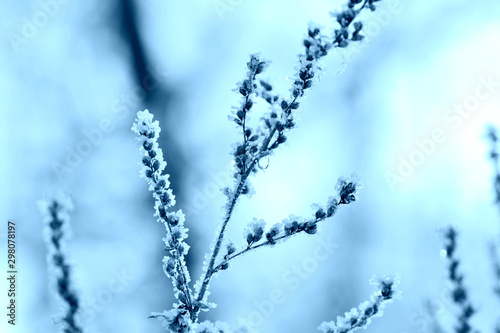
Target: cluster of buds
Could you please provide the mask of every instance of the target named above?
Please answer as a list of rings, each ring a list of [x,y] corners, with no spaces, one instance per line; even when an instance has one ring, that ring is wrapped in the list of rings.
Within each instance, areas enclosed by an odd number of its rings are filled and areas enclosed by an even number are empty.
[[[161,175],[166,166],[162,151],[158,144],[160,129],[158,121],[153,121],[153,116],[148,110],[138,111],[132,130],[136,133],[140,146],[142,157],[140,174],[147,182],[155,200],[155,214],[157,221],[163,223],[166,229],[166,235],[163,239],[167,255],[163,259],[165,273],[172,281],[175,296],[179,303],[174,304],[176,315],[169,314],[168,318],[181,318],[183,311],[192,310],[194,304],[191,295],[191,291],[189,286],[190,278],[184,258],[190,248],[185,241],[188,235],[188,229],[184,227],[185,217],[181,209],[176,212],[168,212],[169,208],[175,205],[175,197],[170,188],[169,175]]]
[[[259,54],[252,54],[247,65],[248,70],[245,79],[239,83],[236,90],[242,95],[242,102],[229,117],[242,128],[243,142],[234,145],[233,153],[236,170],[235,177],[237,182],[246,178],[248,173],[257,171],[256,166],[260,166],[260,159],[270,154],[283,143],[287,141],[286,132],[295,127],[294,113],[300,106],[299,99],[303,97],[308,89],[312,87],[320,69],[318,62],[322,57],[326,56],[331,48],[338,47],[348,47],[349,40],[358,41],[363,39],[361,32],[363,26],[361,22],[354,22],[353,31],[349,31],[351,24],[359,13],[365,8],[375,10],[374,3],[380,0],[350,0],[347,9],[334,16],[341,27],[336,30],[333,40],[328,36],[322,35],[320,27],[313,24],[309,26],[307,35],[304,40],[305,54],[299,56],[299,66],[290,91],[290,99],[286,99],[272,93],[272,85],[262,80],[257,80],[257,75],[262,73],[268,66],[270,62],[261,60]],[[263,126],[255,131],[247,125],[247,116],[254,104],[252,95],[260,96],[271,105],[271,111],[261,118]],[[250,193],[249,184],[245,184],[237,194],[228,190],[226,192],[229,196]],[[279,105],[278,110],[274,107],[275,103]]]
[[[321,35],[320,27],[314,24],[310,24],[308,29],[308,33],[303,42],[305,48],[306,56],[306,60],[310,61],[317,60],[327,55],[329,50],[332,46],[328,39]]]
[[[313,205],[314,211],[313,217],[308,219],[291,215],[279,223],[274,224],[266,233],[266,221],[254,218],[247,226],[244,231],[244,238],[246,241],[246,246],[238,252],[232,242],[228,243],[225,253],[220,263],[215,266],[215,271],[228,269],[229,265],[229,261],[251,250],[264,246],[273,246],[280,242],[284,241],[296,234],[303,232],[310,235],[317,233],[318,229],[318,223],[332,217],[336,212],[339,206],[343,204],[349,204],[356,201],[356,197],[361,186],[360,183],[353,179],[340,178],[337,183],[336,188],[337,194],[329,198],[326,207],[316,204]]]
[[[314,215],[312,219],[299,218],[292,215],[281,223],[275,224],[266,234],[266,240],[272,245],[274,245],[278,239],[284,239],[300,232],[304,232],[311,235],[316,233],[318,223],[333,216],[336,212],[339,205],[354,202],[361,186],[359,182],[353,179],[339,178],[336,187],[337,195],[329,198],[326,207],[316,204],[313,205],[314,211]]]
[[[350,41],[361,41],[365,37],[361,34],[362,26],[363,28],[362,22],[353,22],[361,11],[366,7],[372,11],[376,9],[375,3],[381,0],[350,0],[346,9],[338,13],[332,13],[340,27],[334,31],[334,40],[333,45],[337,47],[344,48],[348,46]],[[354,29],[349,29],[352,23]]]
[[[264,233],[264,229],[266,225],[266,222],[262,219],[258,220],[254,218],[251,223],[249,223],[245,232],[246,236],[246,240],[249,248],[252,244],[256,243],[262,239]]]
[[[254,95],[259,95],[257,80],[257,75],[263,73],[270,63],[260,59],[259,54],[252,54],[250,60],[247,64],[247,69],[246,77],[243,81],[238,83],[237,88],[238,93],[242,96],[242,100],[240,106],[236,108],[234,113],[230,117],[241,129],[243,137],[243,141],[235,145],[233,152],[236,170],[234,177],[238,180],[247,173],[255,170],[252,161],[256,158],[259,151],[259,143],[260,136],[258,131],[254,131],[248,124],[248,114],[251,110],[254,104],[252,97]],[[266,91],[272,90],[271,86],[263,81],[260,82]],[[249,191],[248,185],[242,188],[242,194],[247,194]],[[268,97],[271,98],[271,103],[274,98]]]
[[[339,178],[336,187],[337,195],[329,198],[326,207],[316,204],[313,205],[314,211],[314,215],[312,219],[305,219],[291,215],[281,223],[274,224],[269,231],[264,234],[264,230],[266,224],[264,220],[259,220],[255,219],[250,223],[245,231],[245,236],[247,243],[247,248],[250,248],[265,236],[265,241],[271,245],[275,244],[277,240],[284,239],[297,233],[302,232],[309,234],[315,234],[317,231],[317,223],[333,216],[340,205],[355,202],[359,191],[362,185],[355,179]]]

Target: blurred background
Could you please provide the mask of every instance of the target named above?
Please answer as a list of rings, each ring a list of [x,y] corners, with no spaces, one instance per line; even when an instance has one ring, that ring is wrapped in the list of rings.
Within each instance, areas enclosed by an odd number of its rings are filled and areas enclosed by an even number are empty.
[[[148,108],[161,123],[161,141],[178,204],[186,213],[191,248],[188,259],[193,281],[200,277],[202,264],[220,220],[224,198],[219,189],[230,184],[231,145],[240,135],[227,116],[240,99],[232,90],[243,77],[250,53],[258,52],[273,63],[264,75],[282,95],[287,95],[310,20],[332,28],[331,11],[342,7],[344,1],[314,0],[303,2],[253,0],[109,1],[32,0],[20,2],[5,1],[0,4],[1,134],[1,243],[5,245],[8,219],[17,223],[18,291],[18,321],[15,329],[1,319],[0,332],[57,332],[53,317],[61,309],[47,272],[46,249],[42,236],[43,225],[35,202],[59,188],[71,196],[76,208],[71,217],[73,237],[68,246],[78,292],[84,304],[83,325],[88,332],[163,332],[159,322],[147,318],[152,311],[169,310],[173,301],[171,283],[162,271],[164,227],[153,218],[153,201],[144,181],[138,177],[140,155],[130,127],[138,110]],[[500,315],[498,299],[493,293],[494,277],[487,246],[499,241],[500,219],[494,203],[493,169],[488,159],[487,124],[500,125],[500,2],[493,0],[417,1],[387,0],[373,13],[363,13],[365,42],[325,57],[321,79],[302,104],[298,124],[285,145],[273,156],[267,169],[252,179],[256,195],[241,199],[227,234],[237,243],[244,244],[243,228],[255,216],[272,224],[292,214],[310,216],[312,203],[325,203],[339,177],[356,173],[363,184],[359,202],[343,208],[334,219],[324,223],[316,236],[299,235],[281,246],[245,255],[213,281],[211,300],[219,306],[200,318],[226,321],[233,329],[245,323],[258,332],[313,332],[322,321],[333,320],[369,297],[374,288],[368,283],[373,274],[401,273],[402,300],[392,303],[368,329],[372,332],[435,332],[435,320],[450,333],[455,309],[448,299],[440,229],[452,223],[459,230],[458,253],[471,299],[478,311],[471,322],[475,328],[491,333]],[[0,279],[1,298],[6,300],[7,280]],[[284,295],[276,302],[275,293]]]

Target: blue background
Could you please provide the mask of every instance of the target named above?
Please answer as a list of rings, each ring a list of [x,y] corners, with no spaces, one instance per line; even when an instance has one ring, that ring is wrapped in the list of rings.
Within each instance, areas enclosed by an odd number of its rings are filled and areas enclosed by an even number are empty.
[[[143,97],[131,45],[121,22],[117,3],[109,1],[61,1],[51,8],[46,1],[1,2],[0,82],[1,188],[2,244],[8,218],[17,223],[19,273],[18,324],[13,331],[2,318],[0,326],[14,332],[56,332],[52,317],[60,309],[47,268],[43,226],[35,202],[58,188],[71,195],[76,208],[71,217],[73,237],[68,246],[74,269],[74,282],[88,312],[84,324],[89,332],[162,332],[159,322],[146,317],[152,312],[171,308],[172,287],[161,266],[164,227],[154,221],[152,198],[143,179],[138,178],[140,156],[130,128],[138,110],[148,108],[161,123],[161,141],[179,208],[189,212],[186,225],[190,230],[189,264],[193,280],[197,279],[220,218],[225,197],[217,189],[230,184],[231,144],[239,139],[238,129],[226,118],[240,98],[232,90],[245,74],[249,53],[259,52],[273,63],[265,75],[282,95],[287,95],[309,20],[331,27],[330,11],[341,8],[343,1],[192,1],[142,1],[133,10],[149,71],[161,82]],[[479,312],[471,321],[476,328],[490,333],[500,314],[492,289],[494,281],[487,245],[498,239],[500,225],[492,187],[493,170],[487,157],[486,124],[499,124],[500,87],[496,85],[472,112],[456,113],[453,108],[472,98],[484,80],[500,81],[499,2],[492,0],[466,1],[384,1],[377,12],[364,14],[366,42],[343,52],[335,51],[325,59],[321,79],[302,104],[297,123],[286,144],[272,157],[268,168],[252,179],[256,192],[253,198],[241,198],[227,234],[242,245],[244,227],[255,216],[272,224],[291,214],[310,216],[312,203],[325,203],[339,177],[356,172],[363,184],[359,202],[344,208],[314,236],[301,235],[276,248],[261,250],[243,257],[213,281],[211,300],[219,305],[201,319],[223,320],[235,329],[244,320],[262,332],[315,331],[322,321],[333,320],[369,297],[373,289],[368,282],[373,274],[401,273],[403,299],[387,306],[384,316],[367,328],[372,332],[429,332],[435,323],[425,307],[430,300],[440,324],[450,332],[455,309],[448,299],[440,228],[453,223],[460,232],[458,250],[470,295]],[[316,256],[321,242],[333,242],[331,254]],[[283,292],[284,302],[280,305],[270,299],[277,289]],[[443,130],[444,141],[429,143],[435,130]],[[255,122],[266,105],[259,103],[252,116]],[[119,292],[116,273],[127,276]],[[405,173],[395,186],[387,178]],[[68,165],[68,159],[75,165],[56,172],[55,166]],[[113,126],[105,134],[100,127],[104,123]],[[6,279],[0,279],[0,290],[7,290]],[[294,273],[294,266],[300,266],[307,274]],[[90,144],[85,134],[94,135],[95,143]],[[419,147],[427,141],[427,154]]]

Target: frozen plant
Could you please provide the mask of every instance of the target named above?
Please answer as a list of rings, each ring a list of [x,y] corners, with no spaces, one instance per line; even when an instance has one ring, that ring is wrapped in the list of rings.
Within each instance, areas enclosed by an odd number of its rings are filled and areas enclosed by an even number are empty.
[[[384,276],[379,278],[375,277],[371,280],[371,284],[376,285],[378,290],[370,297],[370,301],[366,301],[360,304],[357,308],[353,308],[342,317],[337,317],[337,321],[323,322],[318,329],[324,333],[347,333],[352,332],[361,328],[366,328],[370,323],[372,318],[379,317],[383,314],[382,310],[388,302],[392,302],[394,298],[400,298],[400,293],[397,288],[399,281],[399,276]]]
[[[161,175],[166,166],[161,149],[157,141],[161,130],[158,121],[154,121],[152,114],[146,110],[137,112],[137,117],[132,128],[137,135],[142,155],[141,168],[140,174],[147,182],[155,200],[155,215],[158,221],[164,224],[167,234],[164,240],[167,254],[163,260],[165,274],[172,279],[174,294],[178,302],[173,304],[173,309],[159,313],[153,313],[152,316],[160,319],[168,329],[174,332],[204,332],[215,325],[207,322],[197,323],[196,311],[207,310],[215,305],[207,303],[206,299],[200,298],[201,288],[195,295],[189,285],[190,277],[184,258],[189,248],[185,241],[188,229],[184,227],[184,215],[180,209],[174,213],[167,210],[175,205],[175,197],[169,187],[168,175]],[[210,279],[217,272],[227,269],[230,261],[243,254],[252,250],[266,246],[270,247],[299,233],[313,234],[317,233],[317,224],[334,215],[340,205],[355,202],[359,184],[353,180],[340,178],[336,186],[336,195],[329,198],[326,207],[315,205],[313,216],[309,218],[300,218],[291,216],[273,226],[265,233],[266,222],[262,220],[253,219],[248,225],[245,231],[246,246],[238,250],[232,242],[227,243],[222,257],[211,269]],[[354,328],[368,325],[370,317],[375,316],[382,305],[394,297],[397,283],[392,279],[388,277],[378,280],[379,291],[372,297],[371,302],[362,305],[364,312],[360,313],[359,322]],[[216,332],[222,331],[218,328]]]
[[[244,246],[237,246],[226,239],[225,232],[241,195],[248,195],[254,192],[250,183],[250,176],[267,166],[269,157],[287,140],[288,132],[295,127],[295,116],[301,100],[316,81],[320,70],[319,60],[335,48],[345,48],[352,42],[363,40],[361,21],[354,21],[363,9],[375,10],[375,3],[380,0],[349,0],[345,9],[333,16],[337,26],[332,36],[323,34],[318,26],[310,25],[304,41],[304,54],[299,55],[299,64],[288,97],[284,98],[275,93],[270,83],[259,78],[271,63],[256,54],[250,56],[245,77],[237,85],[235,90],[241,97],[241,102],[233,111],[229,117],[241,131],[241,141],[234,145],[232,153],[235,170],[233,186],[222,189],[227,198],[221,223],[216,233],[213,243],[204,263],[203,273],[192,289],[190,285],[190,275],[184,259],[189,249],[186,241],[188,229],[184,225],[185,217],[181,209],[175,212],[168,211],[175,205],[175,198],[169,186],[168,175],[162,174],[166,166],[158,140],[160,129],[159,124],[148,110],[139,111],[132,127],[140,144],[142,158],[140,175],[145,179],[155,200],[155,217],[166,227],[165,248],[167,254],[163,260],[165,274],[172,280],[176,301],[171,310],[152,314],[152,317],[158,318],[169,331],[176,332],[228,332],[211,323],[198,321],[200,311],[207,311],[215,305],[208,301],[210,282],[215,275],[229,267],[230,262],[243,254],[260,248],[271,247],[300,233],[312,235],[317,232],[319,223],[333,216],[340,207],[356,201],[360,185],[356,179],[339,178],[333,194],[324,205],[313,205],[312,217],[300,217],[290,216],[266,230],[267,224],[264,220],[253,219],[244,232]],[[379,283],[380,298],[374,297],[359,316],[360,326],[366,326],[370,318],[378,313],[379,306],[393,298],[396,283],[388,278]],[[251,125],[250,116],[257,98],[264,101],[269,105],[269,112],[260,117],[260,123]]]
[[[178,302],[173,305],[173,310],[153,315],[165,319],[167,327],[173,331],[188,332],[192,325],[192,317],[193,309],[199,306],[189,285],[190,277],[184,258],[190,248],[185,241],[188,229],[184,227],[185,217],[181,209],[174,213],[167,210],[175,205],[175,197],[170,188],[169,175],[161,175],[166,166],[161,149],[158,145],[159,134],[161,130],[158,121],[153,121],[153,115],[146,110],[137,113],[137,117],[132,129],[137,135],[142,155],[141,168],[140,174],[147,182],[155,200],[155,214],[157,221],[163,223],[167,232],[164,239],[166,254],[163,260],[165,274],[172,280],[174,295]]]
[[[38,202],[38,205],[45,224],[44,230],[44,234],[48,249],[48,262],[50,274],[54,278],[54,283],[57,293],[61,299],[62,310],[63,314],[61,320],[63,325],[62,332],[67,333],[81,333],[83,331],[77,320],[77,315],[80,307],[78,297],[71,282],[71,268],[68,263],[67,256],[66,242],[70,235],[69,220],[69,213],[74,208],[70,198],[62,193],[57,193],[52,198]]]
[[[445,251],[447,262],[447,266],[448,280],[451,285],[451,298],[453,302],[457,307],[459,311],[457,318],[457,322],[454,328],[456,333],[464,333],[473,332],[470,323],[470,318],[474,315],[475,311],[469,299],[468,293],[464,283],[464,278],[463,274],[459,272],[459,260],[456,254],[456,243],[457,233],[455,229],[451,226],[444,230],[445,246],[444,251]]]

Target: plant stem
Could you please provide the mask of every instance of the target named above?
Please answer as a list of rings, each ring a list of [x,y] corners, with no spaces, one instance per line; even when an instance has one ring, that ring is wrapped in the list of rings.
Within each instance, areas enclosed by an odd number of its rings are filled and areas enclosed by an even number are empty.
[[[260,159],[267,154],[269,143],[277,130],[275,125],[263,142],[260,150],[261,154],[253,160],[243,174],[229,203],[227,212],[223,221],[221,229],[217,237],[217,241],[211,256],[209,264],[204,276],[200,290],[196,299],[197,302],[201,302],[203,299],[208,288],[208,285],[213,274],[218,270],[214,269],[216,259],[220,251],[226,228],[230,220],[238,199],[246,183],[248,177]],[[193,320],[197,318],[200,308],[196,305],[191,315]]]
[[[273,239],[273,242],[267,241],[262,242],[258,244],[252,244],[246,248],[230,256],[225,260],[214,268],[214,271],[218,271],[224,262],[225,263],[226,263],[246,253],[261,247],[269,246],[274,245],[276,241],[288,238],[299,233],[303,231],[304,230],[300,230],[295,232],[288,235],[284,235],[277,237]],[[318,223],[326,219],[327,219],[327,217],[323,217],[315,220],[314,223]]]

